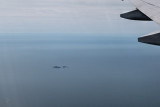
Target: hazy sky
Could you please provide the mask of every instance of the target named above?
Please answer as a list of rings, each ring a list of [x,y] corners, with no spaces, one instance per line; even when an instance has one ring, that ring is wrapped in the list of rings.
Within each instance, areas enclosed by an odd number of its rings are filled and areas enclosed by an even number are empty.
[[[159,29],[159,26],[153,22],[140,22],[125,20],[120,18],[119,15],[120,13],[135,9],[136,8],[127,1],[127,0],[123,2],[120,0],[0,0],[0,33],[56,33],[114,33],[133,33],[137,32],[142,33],[149,33],[151,32]]]

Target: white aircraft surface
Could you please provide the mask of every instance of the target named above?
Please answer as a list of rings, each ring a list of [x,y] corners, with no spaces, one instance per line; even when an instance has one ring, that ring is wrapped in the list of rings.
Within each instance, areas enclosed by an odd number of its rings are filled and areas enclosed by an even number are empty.
[[[153,21],[157,23],[158,24],[160,24],[160,0],[129,0],[136,8],[136,10],[130,12],[124,13],[120,15],[123,19],[124,18],[132,20],[150,21]],[[155,32],[138,38],[139,43],[140,42],[147,43],[149,44],[160,45],[160,31],[157,31],[159,32]]]

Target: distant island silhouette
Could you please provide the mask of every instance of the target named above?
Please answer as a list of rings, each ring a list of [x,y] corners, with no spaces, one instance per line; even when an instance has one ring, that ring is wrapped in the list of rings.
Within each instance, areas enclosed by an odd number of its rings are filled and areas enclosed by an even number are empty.
[[[65,69],[70,67],[67,66],[56,66],[58,65],[52,67],[55,69]]]

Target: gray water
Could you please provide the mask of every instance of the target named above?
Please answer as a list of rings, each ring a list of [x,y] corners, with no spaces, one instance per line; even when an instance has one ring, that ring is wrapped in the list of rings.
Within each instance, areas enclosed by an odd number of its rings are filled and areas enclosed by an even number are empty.
[[[160,107],[160,47],[156,46],[139,43],[137,41],[137,37],[133,35],[123,35],[115,36],[117,35],[87,34],[1,34],[0,37],[0,107]],[[54,68],[54,66],[68,66],[65,68]]]

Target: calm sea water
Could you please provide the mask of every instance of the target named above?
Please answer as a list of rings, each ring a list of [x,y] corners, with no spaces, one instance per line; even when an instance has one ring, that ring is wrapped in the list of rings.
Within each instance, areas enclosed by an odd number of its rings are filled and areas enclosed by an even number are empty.
[[[139,43],[137,41],[137,37],[128,35],[122,36],[110,35],[72,34],[2,34],[0,36],[0,107],[160,107],[160,47],[156,46]],[[57,68],[54,66],[61,67],[66,66],[63,68]]]

